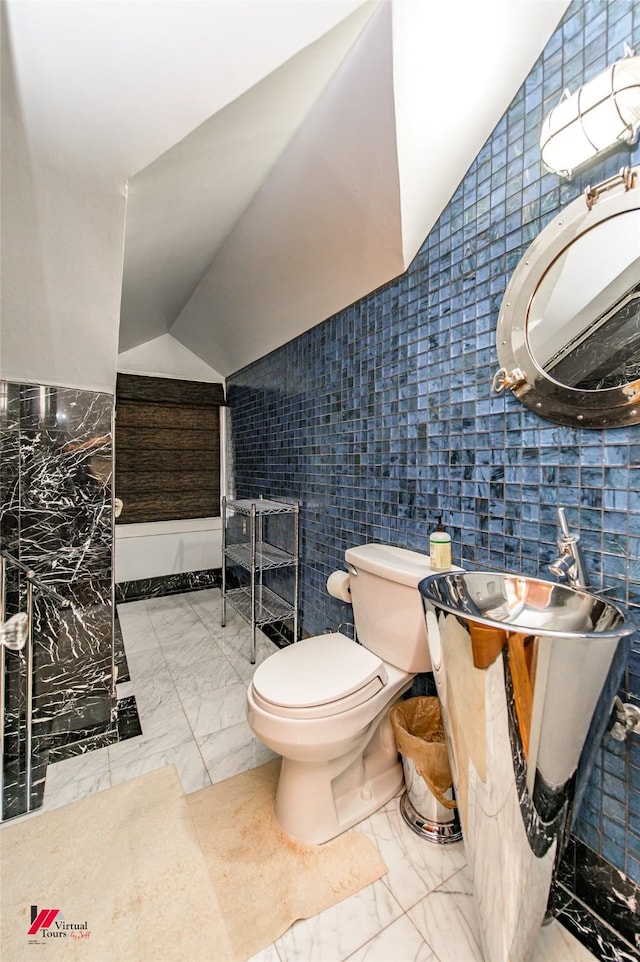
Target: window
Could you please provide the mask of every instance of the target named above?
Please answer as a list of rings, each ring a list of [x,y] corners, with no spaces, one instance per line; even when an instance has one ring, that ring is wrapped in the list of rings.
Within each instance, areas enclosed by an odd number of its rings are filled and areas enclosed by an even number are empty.
[[[217,384],[123,374],[118,374],[116,393],[115,459],[115,493],[125,504],[117,523],[129,523],[220,516],[220,426],[219,409],[224,403],[223,385]]]

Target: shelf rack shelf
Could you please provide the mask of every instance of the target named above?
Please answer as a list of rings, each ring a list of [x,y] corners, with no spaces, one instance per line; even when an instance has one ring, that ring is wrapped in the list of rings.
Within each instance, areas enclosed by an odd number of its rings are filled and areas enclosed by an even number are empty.
[[[299,578],[299,506],[297,502],[282,502],[265,499],[251,499],[237,500],[222,498],[222,627],[226,622],[226,609],[227,603],[249,623],[252,629],[251,664],[256,664],[256,629],[268,624],[293,621],[293,640],[298,640]],[[265,575],[280,569],[290,571],[292,600],[287,600],[265,583]],[[228,587],[228,566],[232,566],[248,578],[247,583],[233,588]],[[289,517],[291,523],[284,522],[277,531],[270,518],[280,515]],[[286,548],[276,541],[282,542],[284,536]]]

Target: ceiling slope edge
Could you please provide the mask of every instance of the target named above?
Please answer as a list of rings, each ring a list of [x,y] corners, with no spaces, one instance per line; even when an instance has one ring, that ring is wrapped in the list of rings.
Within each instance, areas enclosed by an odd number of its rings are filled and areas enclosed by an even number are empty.
[[[39,163],[77,174],[88,170],[104,183],[121,185],[212,116],[300,51],[332,30],[367,0],[303,0],[145,0],[70,2],[66,0],[5,0],[23,111],[30,144]]]
[[[366,4],[208,120],[129,181],[120,336],[120,350],[126,350],[168,331],[210,266],[222,244],[253,199],[306,116],[339,67],[377,7],[377,1]]]
[[[402,246],[392,75],[390,4],[381,5],[310,112],[260,190],[227,239],[217,257],[171,329],[172,335],[226,376],[275,349],[403,271]]]
[[[222,376],[169,334],[164,334],[137,347],[118,355],[118,372],[145,376],[166,377],[198,381],[219,383],[224,380]]]

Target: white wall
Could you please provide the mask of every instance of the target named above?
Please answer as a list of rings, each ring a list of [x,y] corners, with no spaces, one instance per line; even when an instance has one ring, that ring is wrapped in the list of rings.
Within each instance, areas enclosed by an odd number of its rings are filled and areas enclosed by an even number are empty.
[[[225,240],[265,180],[358,35],[373,9],[369,3],[289,59],[216,113],[130,179],[120,335],[120,348],[125,351],[167,331],[223,247]],[[276,4],[257,2],[249,16],[252,26],[243,31],[243,42],[255,28],[256,14],[267,29],[259,45],[262,56],[278,14]],[[272,38],[279,46],[291,40],[290,28]],[[212,315],[206,320],[216,355],[215,323]],[[252,246],[243,250],[243,264],[251,264]],[[244,282],[256,272],[249,267],[240,267]],[[237,55],[243,64],[253,55],[248,49]],[[212,94],[218,95],[218,82],[208,83]]]
[[[397,155],[393,126],[391,19],[388,5],[379,7],[315,103],[260,189],[227,237],[226,241],[170,330],[173,335],[227,375],[262,356],[401,273],[405,266],[402,255]]]
[[[197,128],[357,11],[363,0],[272,0],[192,0],[124,0],[115,4],[101,0],[8,0],[2,3],[2,151],[3,257],[0,377],[114,392],[122,289],[126,183]],[[239,144],[251,139],[251,125],[232,134]],[[189,240],[189,220],[178,246]],[[228,176],[235,179],[232,155]],[[169,330],[166,322],[154,334]]]
[[[2,30],[2,288],[0,342],[0,378],[14,381],[51,384],[113,393],[115,383],[126,203],[124,185],[99,179],[86,170],[81,173],[55,166],[48,161],[34,162],[32,147],[28,142],[13,73],[12,55],[8,41],[8,30]]]
[[[131,183],[130,212],[142,201],[145,217],[133,217],[127,232],[127,277],[137,295],[122,298],[121,346],[129,348],[168,331],[225,375],[269,352],[403,271],[551,32],[569,0],[452,0],[447,4],[377,0],[124,0],[115,4],[100,0],[6,0],[0,8],[8,22],[2,32],[4,262],[2,376],[113,391],[121,294],[126,182]],[[150,322],[134,335],[124,329],[145,318]]]
[[[117,525],[115,544],[115,581],[121,582],[221,567],[221,518],[210,518],[140,524]]]
[[[405,0],[392,4],[393,25],[395,122],[400,183],[404,257],[407,266],[443,210],[443,198],[450,199],[486,139],[503,114],[568,6],[568,0],[481,0],[450,0],[446,3],[429,3],[422,0]]]
[[[221,374],[202,360],[169,334],[164,334],[134,348],[120,353],[118,357],[118,372],[147,376],[167,377],[214,383],[223,383],[224,379]]]

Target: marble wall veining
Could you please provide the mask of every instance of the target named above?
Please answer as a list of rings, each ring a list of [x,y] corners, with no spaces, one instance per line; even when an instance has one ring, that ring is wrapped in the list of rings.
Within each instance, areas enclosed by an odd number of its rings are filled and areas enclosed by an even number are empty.
[[[203,569],[200,570],[120,582],[115,584],[115,600],[117,604],[122,602],[164,596],[216,587],[221,587],[221,569]]]
[[[428,535],[440,514],[452,535],[454,562],[539,575],[556,555],[557,505],[566,505],[569,523],[580,533],[593,586],[610,585],[619,601],[640,604],[640,426],[602,431],[557,426],[528,411],[510,394],[492,394],[491,379],[498,366],[495,338],[500,302],[517,263],[539,231],[588,186],[616,173],[623,165],[640,163],[640,146],[621,149],[568,182],[543,170],[538,144],[542,120],[568,86],[573,91],[623,54],[625,42],[640,49],[640,4],[635,0],[574,0],[528,77],[475,160],[405,274],[228,379],[227,395],[234,422],[236,496],[294,497],[301,501],[301,595],[303,632],[314,635],[349,619],[345,604],[326,596],[325,582],[349,545],[374,540],[427,551]],[[638,885],[640,878],[640,738],[617,744],[607,735],[595,748],[595,764],[574,830],[586,847]],[[640,703],[640,641],[637,634],[616,679],[624,699]]]
[[[3,382],[0,395],[2,460],[0,470],[0,546],[36,574],[43,584],[71,603],[64,608],[42,590],[34,589],[33,702],[33,754],[45,761],[48,750],[72,750],[72,746],[90,747],[92,740],[107,733],[114,720],[112,565],[112,503],[111,498],[113,397],[81,390]],[[7,655],[7,763],[15,762],[24,738],[24,656]],[[25,575],[15,566],[7,566],[7,615],[25,609]]]

